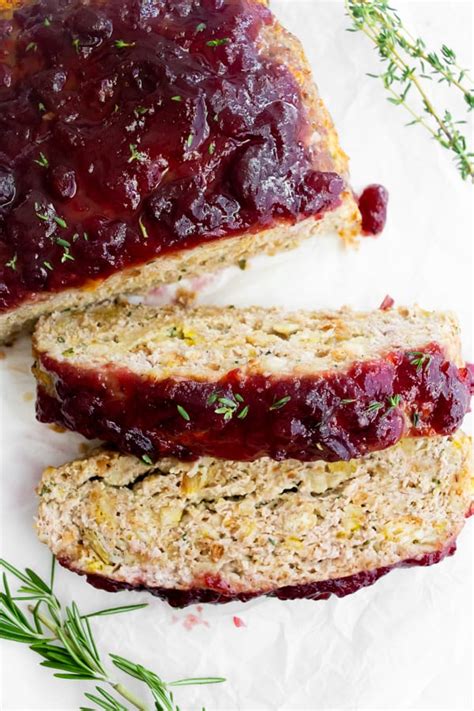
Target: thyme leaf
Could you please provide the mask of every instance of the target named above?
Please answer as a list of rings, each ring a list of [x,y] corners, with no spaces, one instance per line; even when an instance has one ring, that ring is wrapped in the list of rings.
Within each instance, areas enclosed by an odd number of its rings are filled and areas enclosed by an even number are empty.
[[[411,359],[410,361],[411,365],[416,366],[417,372],[421,371],[424,367],[428,367],[431,362],[432,358],[431,354],[420,352],[411,352],[408,354]]]
[[[46,156],[41,152],[40,151],[40,155],[39,159],[35,159],[34,162],[41,166],[46,168],[49,166],[49,162]]]
[[[177,410],[179,414],[185,421],[189,422],[191,418],[190,417],[190,416],[184,407],[180,405],[177,405]]]
[[[271,406],[270,406],[269,410],[271,411],[278,410],[282,408],[292,400],[291,396],[286,396],[276,401],[275,400]]]
[[[16,252],[13,257],[8,261],[6,262],[5,266],[13,270],[14,271],[16,271],[16,265],[18,256]]]

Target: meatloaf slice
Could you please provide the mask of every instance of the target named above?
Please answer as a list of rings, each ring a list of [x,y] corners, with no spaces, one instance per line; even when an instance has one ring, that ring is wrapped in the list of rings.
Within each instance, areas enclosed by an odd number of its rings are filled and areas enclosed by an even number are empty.
[[[115,444],[120,450],[153,460],[167,455],[183,458],[214,456],[237,460],[252,460],[262,456],[327,461],[349,460],[392,445],[403,437],[451,434],[459,427],[470,401],[470,373],[461,360],[458,326],[453,315],[427,312],[418,308],[356,313],[346,309],[336,312],[287,312],[280,309],[196,307],[192,309],[104,304],[79,313],[54,314],[40,321],[34,335],[35,374],[38,382],[37,415],[42,422],[54,422],[91,438],[97,437]]]
[[[179,607],[198,601],[219,603],[265,595],[283,598],[343,596],[371,583],[394,567],[431,564],[454,551],[456,538],[462,529],[472,500],[472,467],[469,438],[462,435],[405,440],[383,452],[373,453],[360,460],[333,464],[260,459],[252,464],[203,458],[192,464],[166,458],[151,467],[132,457],[103,450],[85,459],[45,471],[38,489],[40,500],[37,528],[40,539],[49,546],[62,565],[86,577],[93,585],[112,591],[124,589],[147,590]]]
[[[79,306],[223,268],[260,252],[271,254],[292,247],[318,231],[334,228],[349,240],[360,232],[360,213],[347,181],[348,165],[330,117],[319,96],[300,43],[280,26],[262,0],[236,0],[224,4],[219,0],[169,2],[165,0],[87,0],[4,2],[0,2],[0,51],[2,70],[0,125],[0,341],[46,312]]]

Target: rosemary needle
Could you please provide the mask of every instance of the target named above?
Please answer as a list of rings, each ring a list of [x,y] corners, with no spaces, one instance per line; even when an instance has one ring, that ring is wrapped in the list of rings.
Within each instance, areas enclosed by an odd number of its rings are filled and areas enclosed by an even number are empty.
[[[97,694],[85,693],[86,698],[96,704],[96,708],[108,711],[128,711],[132,708],[142,711],[179,711],[179,707],[175,704],[171,688],[188,685],[223,683],[223,678],[213,677],[181,679],[173,682],[164,682],[155,672],[115,654],[108,654],[114,668],[144,683],[146,692],[154,701],[153,707],[130,691],[121,681],[117,681],[107,669],[101,657],[94,639],[89,618],[125,613],[143,608],[147,604],[139,604],[106,609],[83,615],[75,602],[63,607],[53,591],[55,572],[55,560],[53,556],[49,582],[44,580],[29,568],[21,571],[6,561],[0,559],[0,566],[21,583],[17,592],[13,595],[9,586],[7,575],[3,573],[3,589],[0,593],[0,638],[26,644],[43,659],[41,665],[55,670],[55,676],[62,679],[95,681],[110,688],[95,686]],[[82,707],[83,711],[91,711],[90,707]],[[128,702],[127,707],[117,696]],[[23,607],[17,603],[31,603]]]

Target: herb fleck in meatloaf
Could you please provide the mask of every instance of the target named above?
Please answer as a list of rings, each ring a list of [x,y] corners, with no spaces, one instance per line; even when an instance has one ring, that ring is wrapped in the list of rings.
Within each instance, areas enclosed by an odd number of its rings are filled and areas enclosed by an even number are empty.
[[[316,90],[301,45],[278,24],[262,0],[205,1],[131,0],[48,0],[6,4],[0,1],[0,50],[2,65],[0,124],[0,341],[43,313],[86,304],[224,267],[260,252],[272,253],[291,247],[322,228],[334,227],[349,240],[360,231],[360,215],[347,181],[347,161],[330,118]],[[11,4],[21,6],[12,16]]]
[[[54,422],[92,438],[98,437],[116,444],[120,450],[151,459],[169,455],[187,458],[207,455],[237,460],[252,460],[262,456],[329,461],[348,460],[394,444],[402,437],[452,433],[459,427],[470,401],[470,373],[461,360],[457,321],[450,315],[425,312],[418,308],[356,313],[346,309],[338,312],[286,312],[280,309],[199,307],[192,309],[104,304],[77,313],[54,314],[39,322],[34,335],[35,373],[38,383],[37,415],[42,422]]]
[[[124,589],[145,589],[179,607],[196,601],[223,602],[269,594],[282,598],[343,596],[371,583],[394,567],[431,564],[454,551],[456,539],[470,510],[472,491],[470,440],[460,433],[454,437],[438,437],[404,440],[386,451],[371,454],[360,460],[337,464],[288,462],[277,463],[267,458],[249,464],[203,458],[192,464],[166,459],[150,467],[131,457],[106,451],[55,469],[46,469],[39,487],[40,503],[36,530],[65,567],[86,576],[93,585],[113,591]]]

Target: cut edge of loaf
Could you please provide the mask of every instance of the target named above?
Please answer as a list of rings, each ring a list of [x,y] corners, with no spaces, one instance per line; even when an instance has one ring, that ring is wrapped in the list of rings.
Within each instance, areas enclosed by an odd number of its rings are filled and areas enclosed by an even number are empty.
[[[40,316],[57,311],[85,307],[91,304],[122,295],[144,292],[152,288],[175,283],[182,278],[191,278],[237,265],[241,259],[247,259],[262,254],[272,255],[295,248],[303,241],[324,229],[338,225],[339,231],[344,230],[344,213],[357,226],[359,212],[353,198],[347,195],[342,206],[334,211],[327,213],[318,221],[310,218],[291,226],[279,226],[271,229],[201,244],[191,250],[182,250],[159,258],[144,265],[130,267],[103,280],[91,282],[79,289],[68,289],[55,293],[48,293],[0,315],[0,342],[7,342],[24,328],[31,328]],[[358,233],[355,227],[352,235]]]
[[[226,307],[204,306],[185,307],[178,305],[156,307],[139,304],[104,302],[82,311],[55,313],[39,320],[33,336],[33,352],[38,361],[37,368],[42,370],[42,355],[81,368],[96,368],[112,365],[123,367],[139,375],[148,375],[155,380],[170,378],[216,381],[237,368],[246,375],[263,374],[267,376],[310,375],[335,371],[340,373],[355,363],[382,359],[394,352],[417,351],[433,343],[440,346],[446,359],[459,366],[463,366],[459,322],[453,313],[430,312],[418,307],[399,307],[386,311],[357,312],[347,307],[332,311],[290,310],[274,307]]]
[[[461,531],[472,504],[472,466],[470,438],[460,432],[455,436],[404,441],[388,450],[368,455],[362,460],[333,464],[288,462],[276,463],[265,458],[251,464],[202,459],[190,464],[168,458],[151,466],[133,458],[102,450],[87,458],[45,471],[38,489],[40,503],[37,524],[38,535],[65,566],[114,588],[145,589],[191,593],[196,590],[219,593],[228,598],[272,593],[288,587],[317,585],[443,555]]]

